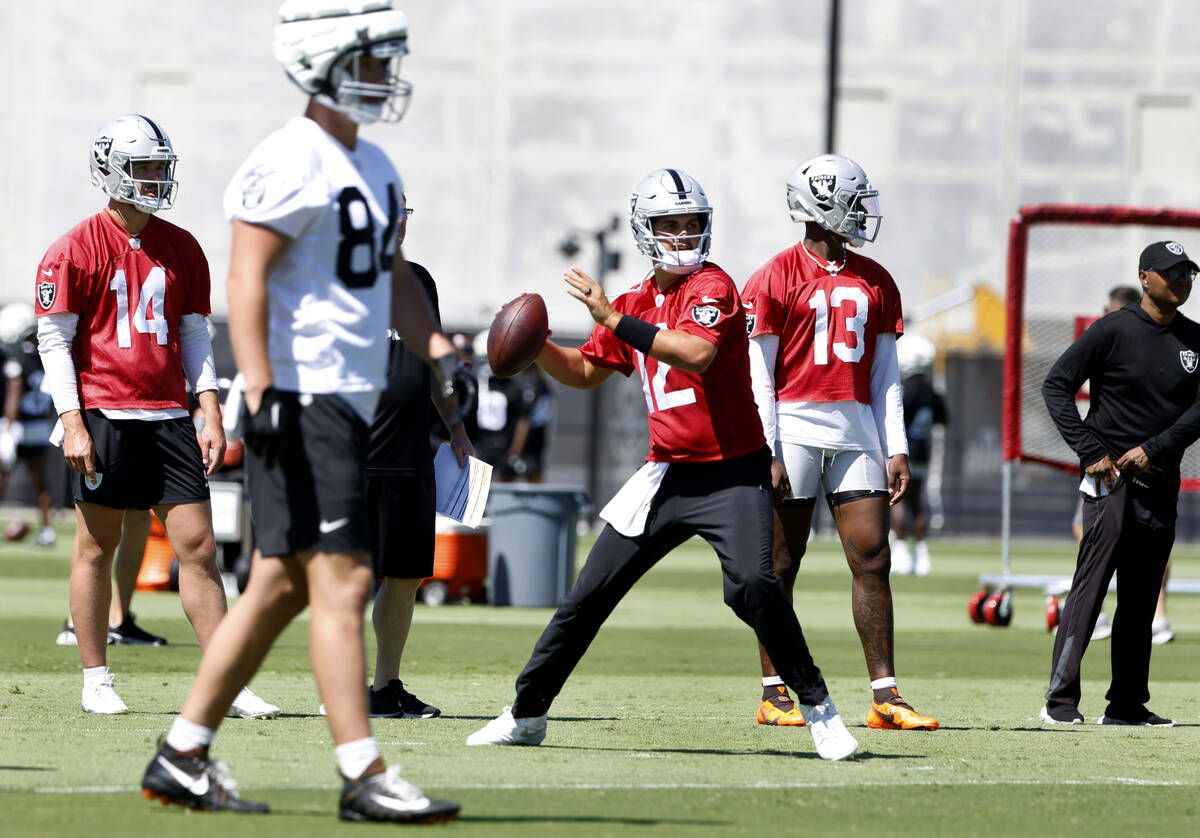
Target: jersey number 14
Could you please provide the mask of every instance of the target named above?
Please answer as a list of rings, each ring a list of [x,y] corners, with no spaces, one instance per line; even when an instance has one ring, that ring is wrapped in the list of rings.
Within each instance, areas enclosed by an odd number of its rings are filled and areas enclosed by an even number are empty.
[[[162,266],[154,266],[139,290],[139,303],[130,319],[127,279],[124,270],[117,270],[109,286],[116,296],[116,327],[118,348],[132,348],[130,322],[140,334],[154,334],[157,345],[167,345],[169,328],[164,315],[164,300],[166,288],[166,275]],[[152,313],[151,319],[146,316],[147,308]]]

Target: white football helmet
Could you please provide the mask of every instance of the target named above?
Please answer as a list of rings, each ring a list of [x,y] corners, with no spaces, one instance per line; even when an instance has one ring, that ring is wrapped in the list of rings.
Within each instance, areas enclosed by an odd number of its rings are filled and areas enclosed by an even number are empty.
[[[788,208],[794,222],[814,221],[822,227],[844,237],[853,247],[861,247],[864,243],[875,241],[882,219],[877,190],[873,189],[863,168],[849,158],[841,155],[828,154],[812,158],[798,165],[786,179]]]
[[[0,345],[11,346],[18,345],[37,331],[37,320],[33,307],[26,303],[14,302],[6,305],[0,310]]]
[[[919,335],[910,333],[901,336],[896,343],[897,359],[901,378],[906,379],[912,375],[921,374],[931,374],[936,356],[936,347],[931,341]]]
[[[169,137],[157,124],[147,117],[139,114],[124,114],[113,119],[100,128],[91,144],[90,155],[90,175],[92,184],[99,187],[114,200],[134,205],[140,211],[149,214],[172,206],[178,182],[173,178],[177,159]],[[163,160],[166,165],[162,179],[134,178],[133,164]]]
[[[679,169],[659,169],[652,172],[639,182],[630,198],[630,222],[639,251],[650,258],[655,264],[670,273],[681,274],[689,273],[699,267],[706,258],[710,248],[712,207],[703,189],[695,179]],[[676,238],[694,240],[690,249],[665,250],[652,230],[651,219],[659,216],[700,214],[705,220],[701,234]]]
[[[316,96],[320,103],[346,114],[358,124],[400,121],[407,109],[413,85],[399,78],[400,58],[407,53],[407,23],[405,13],[392,8],[392,0],[285,0],[279,9],[280,22],[275,29],[274,52],[290,78],[306,93]],[[366,56],[388,60],[388,66],[383,83],[371,83],[360,80],[359,59]]]

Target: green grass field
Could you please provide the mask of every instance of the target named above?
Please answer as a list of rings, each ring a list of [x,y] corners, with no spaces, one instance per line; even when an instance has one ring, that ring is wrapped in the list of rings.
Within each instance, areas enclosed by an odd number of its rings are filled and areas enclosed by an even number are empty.
[[[464,738],[512,700],[513,683],[551,611],[467,605],[419,606],[402,675],[416,693],[444,709],[439,720],[378,720],[374,729],[385,756],[426,791],[463,802],[461,820],[435,829],[463,835],[692,835],[763,834],[897,836],[1200,835],[1200,597],[1176,595],[1169,604],[1177,641],[1155,649],[1151,672],[1152,708],[1179,721],[1175,729],[1098,728],[1109,671],[1107,641],[1094,646],[1085,660],[1084,727],[1046,729],[1036,718],[1048,675],[1050,647],[1040,591],[1017,591],[1013,626],[999,629],[969,624],[964,607],[980,573],[999,570],[998,547],[992,542],[935,541],[933,577],[896,579],[897,662],[903,694],[919,709],[942,719],[936,733],[870,731],[864,726],[869,697],[863,655],[849,614],[849,572],[832,543],[815,543],[799,576],[796,608],[835,699],[861,745],[857,760],[833,764],[817,760],[805,729],[766,728],[753,720],[760,693],[754,637],[722,603],[718,565],[706,545],[692,542],[663,561],[617,610],[552,709],[547,741],[539,748],[466,748]],[[272,804],[269,817],[208,815],[150,804],[137,793],[141,772],[187,692],[200,656],[175,594],[139,594],[134,602],[141,624],[172,641],[164,648],[109,647],[119,692],[135,712],[123,717],[87,716],[78,707],[81,681],[77,651],[53,645],[66,610],[69,531],[51,551],[0,542],[0,833],[7,835],[328,835],[394,827],[341,824],[335,814],[339,781],[308,666],[305,623],[294,624],[280,640],[252,686],[286,713],[275,721],[230,720],[221,730],[213,753],[227,761],[245,796]],[[1017,543],[1016,572],[1070,574],[1074,550],[1065,543]],[[1200,550],[1184,546],[1176,550],[1175,575],[1200,577]]]

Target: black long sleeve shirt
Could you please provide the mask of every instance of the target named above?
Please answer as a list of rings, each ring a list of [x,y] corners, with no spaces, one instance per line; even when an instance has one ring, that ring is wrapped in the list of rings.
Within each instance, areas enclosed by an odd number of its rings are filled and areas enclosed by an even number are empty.
[[[1167,326],[1156,323],[1136,302],[1095,321],[1060,357],[1043,382],[1042,393],[1050,415],[1064,439],[1080,457],[1081,470],[1108,455],[1114,462],[1126,451],[1141,445],[1151,465],[1143,477],[1153,483],[1177,481],[1183,451],[1200,437],[1200,325],[1179,313]],[[1074,397],[1085,380],[1090,380],[1090,408],[1086,419],[1081,419]]]

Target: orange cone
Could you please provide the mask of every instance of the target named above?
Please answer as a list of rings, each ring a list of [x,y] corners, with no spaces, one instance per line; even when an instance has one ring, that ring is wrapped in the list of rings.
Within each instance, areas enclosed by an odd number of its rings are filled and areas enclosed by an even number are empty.
[[[170,569],[174,556],[174,552],[166,536],[165,531],[156,516],[152,514],[149,535],[146,542],[142,563],[136,581],[136,589],[142,591],[167,591],[170,587]]]

